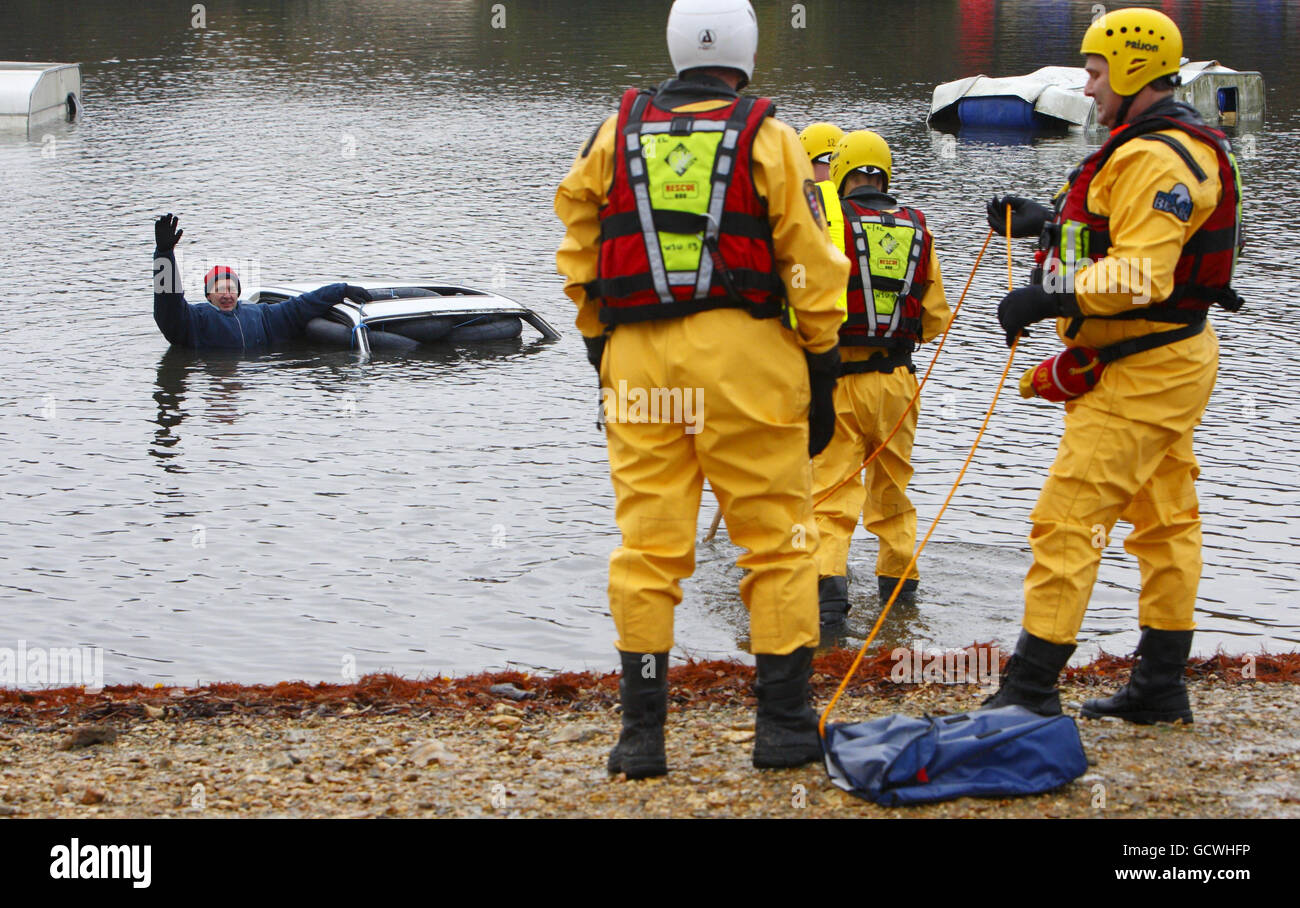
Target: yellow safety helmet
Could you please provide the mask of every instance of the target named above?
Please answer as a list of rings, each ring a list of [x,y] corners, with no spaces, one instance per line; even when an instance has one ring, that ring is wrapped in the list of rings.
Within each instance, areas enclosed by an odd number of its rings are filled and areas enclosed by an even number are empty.
[[[1080,52],[1085,55],[1094,54],[1104,57],[1109,63],[1109,86],[1120,96],[1134,96],[1145,86],[1161,76],[1178,75],[1183,48],[1181,33],[1176,24],[1161,11],[1143,8],[1127,8],[1110,12],[1094,21],[1083,37]]]
[[[805,127],[799,134],[800,141],[810,160],[815,163],[818,158],[829,155],[834,149],[837,142],[844,136],[844,132],[838,127],[828,122],[818,122]]]
[[[866,173],[884,173],[886,191],[892,178],[892,156],[889,146],[881,136],[871,130],[859,130],[845,135],[837,143],[829,163],[830,177],[838,192],[851,172],[860,170]]]

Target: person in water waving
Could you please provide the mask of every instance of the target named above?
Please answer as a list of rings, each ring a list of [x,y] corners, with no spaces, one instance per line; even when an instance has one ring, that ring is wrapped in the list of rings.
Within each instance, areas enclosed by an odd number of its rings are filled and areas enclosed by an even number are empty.
[[[248,304],[239,302],[240,283],[237,275],[229,267],[215,266],[205,275],[205,293],[208,303],[188,304],[181,291],[179,275],[173,251],[184,230],[177,230],[178,218],[169,213],[155,221],[154,284],[154,318],[164,337],[173,345],[206,349],[248,349],[271,346],[301,337],[310,319],[321,315],[345,298],[360,303],[371,302],[371,297],[364,288],[342,283],[330,284],[276,304]]]

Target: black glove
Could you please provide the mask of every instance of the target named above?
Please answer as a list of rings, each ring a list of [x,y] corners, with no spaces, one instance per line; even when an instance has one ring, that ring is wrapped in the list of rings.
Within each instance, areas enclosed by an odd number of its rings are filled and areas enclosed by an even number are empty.
[[[183,234],[183,230],[177,230],[178,218],[170,213],[157,218],[155,222],[155,237],[158,250],[165,253],[173,250]]]
[[[371,296],[365,288],[354,285],[345,285],[343,293],[344,298],[359,304],[369,303],[373,301]]]
[[[821,354],[805,353],[809,372],[811,399],[809,414],[809,457],[815,457],[825,449],[833,437],[836,421],[834,394],[840,366],[839,350],[837,346]]]
[[[587,358],[589,362],[595,369],[599,377],[602,359],[608,336],[606,333],[593,338],[584,336],[583,340],[587,350]]]
[[[1040,285],[1031,285],[1013,290],[1004,297],[998,307],[998,321],[1006,333],[1006,342],[1009,348],[1017,336],[1029,325],[1050,317],[1079,314],[1072,294],[1051,294]]]
[[[1046,223],[1053,219],[1055,213],[1049,208],[1029,199],[1008,195],[991,199],[987,204],[988,224],[1000,235],[1006,235],[1006,209],[1008,205],[1012,208],[1011,227],[1011,236],[1020,238],[1038,237]]]

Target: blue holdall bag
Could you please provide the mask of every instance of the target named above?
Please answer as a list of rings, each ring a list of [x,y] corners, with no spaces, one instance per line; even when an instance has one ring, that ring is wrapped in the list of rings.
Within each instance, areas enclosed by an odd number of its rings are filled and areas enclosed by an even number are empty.
[[[1034,794],[1048,791],[1076,779],[1086,771],[1087,762],[1074,719],[1065,715],[1045,717],[1017,705],[945,716],[917,718],[895,715],[862,723],[827,725],[824,744],[826,768],[834,784],[848,792],[888,807],[946,800],[965,796],[986,797]]]

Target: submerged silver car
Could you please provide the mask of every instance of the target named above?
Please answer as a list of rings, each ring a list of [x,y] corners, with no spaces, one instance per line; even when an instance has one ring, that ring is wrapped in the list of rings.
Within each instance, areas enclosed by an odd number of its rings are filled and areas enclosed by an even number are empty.
[[[491,292],[418,279],[400,282],[348,280],[349,284],[365,287],[374,300],[364,305],[345,300],[335,305],[325,316],[312,319],[305,328],[308,341],[365,352],[379,350],[400,352],[413,350],[424,344],[464,344],[520,337],[525,321],[547,340],[557,340],[561,335],[537,313],[511,299]],[[319,284],[292,284],[265,285],[248,294],[248,303],[277,303],[318,288]]]

